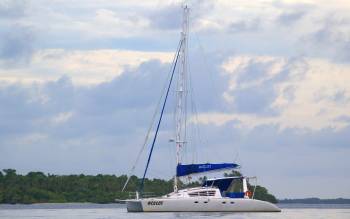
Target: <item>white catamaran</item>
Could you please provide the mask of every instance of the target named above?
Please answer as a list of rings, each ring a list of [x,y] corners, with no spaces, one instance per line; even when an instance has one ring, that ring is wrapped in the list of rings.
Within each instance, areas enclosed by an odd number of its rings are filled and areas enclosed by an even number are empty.
[[[187,70],[187,49],[189,18],[189,9],[186,5],[183,9],[183,17],[181,37],[177,51],[175,55],[170,78],[159,119],[143,176],[139,191],[136,194],[136,199],[126,200],[127,208],[127,212],[211,212],[280,212],[279,208],[271,203],[254,199],[252,193],[248,189],[247,177],[241,176],[208,179],[199,187],[178,190],[178,178],[194,174],[238,168],[239,164],[230,163],[181,164],[180,160],[180,151],[185,143],[184,136],[184,126],[187,121],[183,118],[184,112],[186,94],[185,90],[186,86]],[[161,197],[151,198],[142,198],[143,187],[144,182],[162,118],[170,88],[174,77],[175,69],[178,63],[180,67],[177,84],[176,99],[177,97],[176,114],[176,158],[177,160],[176,175],[174,179],[174,191]],[[242,187],[238,192],[231,192],[232,185],[238,185]]]

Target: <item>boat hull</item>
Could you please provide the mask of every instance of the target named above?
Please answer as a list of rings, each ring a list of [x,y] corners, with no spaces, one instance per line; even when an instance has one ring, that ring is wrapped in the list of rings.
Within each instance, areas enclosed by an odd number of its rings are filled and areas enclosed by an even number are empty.
[[[249,199],[215,198],[198,198],[178,199],[156,198],[148,198],[150,199],[128,200],[127,203],[127,208],[128,212],[280,212],[281,210],[275,205],[271,203],[254,199]]]

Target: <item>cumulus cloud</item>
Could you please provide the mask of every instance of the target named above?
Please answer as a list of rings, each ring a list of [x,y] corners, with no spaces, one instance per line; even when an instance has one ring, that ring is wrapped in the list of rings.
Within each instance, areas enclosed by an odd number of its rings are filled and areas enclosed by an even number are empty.
[[[44,82],[48,80],[55,80],[63,75],[67,75],[72,79],[74,83],[81,84],[97,84],[106,81],[108,81],[119,75],[126,69],[134,69],[144,62],[153,59],[157,59],[164,63],[170,62],[171,58],[174,54],[165,52],[146,52],[138,51],[116,50],[76,50],[52,49],[45,50],[39,50],[32,54],[31,63],[25,67],[17,66],[18,67],[10,70],[4,69],[0,71],[0,78],[4,81],[30,83],[34,81],[40,82]]]
[[[12,67],[27,63],[31,60],[32,55],[34,51],[34,47],[33,45],[35,41],[35,35],[32,29],[29,27],[19,25],[15,25],[10,28],[6,30],[0,31],[0,66],[5,67]]]
[[[290,12],[282,14],[279,17],[279,21],[284,24],[289,25],[297,21],[305,15],[305,12],[303,11],[298,11],[296,12]]]
[[[284,25],[288,26],[293,24],[297,22],[303,18],[305,16],[313,12],[311,11],[315,9],[319,6],[314,2],[301,2],[303,1],[297,2],[285,2],[281,1],[279,2],[273,2],[273,6],[277,9],[281,11],[280,13],[277,17],[277,21]]]
[[[112,10],[106,9],[98,9],[95,13],[91,20],[85,21],[78,21],[75,25],[78,30],[87,34],[91,37],[128,37],[133,36],[140,33],[140,31],[145,31],[149,25],[149,21],[141,17],[136,14],[121,14]]]
[[[109,82],[102,83],[96,86],[88,87],[75,86],[67,75],[55,81],[38,84],[26,85],[22,84],[2,85],[0,91],[1,102],[6,107],[1,107],[0,114],[2,122],[0,127],[1,156],[10,155],[9,159],[1,158],[2,166],[12,165],[21,169],[21,165],[29,163],[37,167],[41,165],[51,168],[57,167],[57,164],[51,166],[43,165],[48,159],[38,159],[42,154],[40,150],[44,151],[47,157],[64,160],[72,163],[82,153],[74,152],[76,147],[82,148],[89,147],[98,148],[102,145],[113,150],[125,150],[125,146],[138,146],[141,142],[140,134],[144,135],[145,127],[149,122],[156,100],[160,97],[160,92],[168,72],[168,65],[157,61],[151,61],[143,64],[138,68],[120,76]],[[10,151],[16,151],[22,155],[25,160],[17,160]],[[22,146],[31,151],[26,157],[21,151]],[[64,156],[67,150],[73,150],[70,154],[71,160]],[[123,166],[124,172],[128,166]],[[54,148],[50,153],[50,148]]]
[[[20,65],[27,64],[30,60],[33,53],[35,49],[35,42],[36,34],[34,29],[30,24],[21,22],[21,20],[27,17],[28,6],[27,1],[23,0],[19,0],[9,1],[5,0],[0,2],[0,68],[5,68],[14,67]]]
[[[148,16],[152,26],[156,28],[165,29],[176,29],[178,30],[181,26],[181,18],[182,10],[179,4],[170,4],[172,5],[168,5],[161,7],[163,8],[157,8],[151,13]]]
[[[350,61],[350,57],[348,52],[350,48],[350,32],[348,28],[350,24],[350,17],[336,17],[336,15],[332,15],[328,18],[326,18],[325,22],[321,26],[321,27],[309,35],[305,36],[303,39],[309,43],[310,47],[316,50],[324,56],[329,56],[335,61],[348,62]]]
[[[331,63],[325,60],[314,60],[310,59],[298,60],[288,60],[272,57],[233,57],[226,62],[223,67],[231,76],[230,86],[224,94],[225,99],[232,104],[233,110],[231,114],[203,114],[202,119],[203,122],[211,122],[221,124],[231,120],[237,120],[241,122],[244,127],[253,127],[264,124],[272,124],[279,125],[282,129],[287,128],[305,128],[319,130],[325,128],[341,129],[350,125],[345,121],[340,121],[335,118],[342,116],[349,116],[350,104],[348,100],[350,93],[348,86],[350,79],[347,73],[350,69],[348,65],[339,66]],[[336,100],[339,95],[340,91],[342,102]]]

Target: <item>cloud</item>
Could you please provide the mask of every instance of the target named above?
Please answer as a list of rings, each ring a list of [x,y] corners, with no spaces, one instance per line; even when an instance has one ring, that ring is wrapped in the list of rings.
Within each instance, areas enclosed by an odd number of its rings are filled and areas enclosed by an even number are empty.
[[[350,48],[350,32],[347,27],[350,25],[350,17],[345,18],[334,15],[327,17],[321,27],[309,35],[305,36],[304,39],[308,42],[310,47],[317,50],[320,54],[329,56],[335,61],[350,62],[350,57],[348,51]]]
[[[107,152],[108,148],[115,152],[114,161],[120,159],[119,154],[126,150],[130,153],[129,146],[141,144],[142,140],[140,136],[145,136],[145,131],[154,109],[155,102],[160,96],[161,89],[169,71],[169,66],[158,61],[149,61],[111,81],[102,83],[98,85],[89,87],[82,87],[74,85],[69,77],[65,76],[57,80],[43,83],[21,84],[3,84],[0,88],[0,102],[6,106],[0,108],[0,117],[2,122],[0,126],[0,148],[2,159],[2,166],[13,165],[14,168],[23,169],[24,165],[29,168],[34,167],[38,170],[46,162],[45,169],[51,172],[64,167],[50,161],[61,162],[65,161],[73,165],[76,160],[83,161],[79,157],[82,151],[86,152],[85,156],[91,156],[98,160],[97,156],[111,153],[111,151]],[[126,172],[128,167],[125,163],[130,164],[128,160],[121,159],[120,162],[125,161],[123,168],[117,171]],[[79,162],[80,171],[84,171],[84,164]],[[100,148],[104,151],[92,154]],[[43,152],[46,158],[40,158]],[[13,151],[17,151],[15,157]],[[4,158],[9,155],[9,159]]]
[[[319,5],[315,2],[309,1],[311,2],[301,2],[303,1],[295,2],[280,1],[276,1],[272,3],[273,8],[274,7],[281,12],[280,13],[276,18],[279,23],[283,25],[289,26],[301,20],[307,15],[312,13]]]
[[[23,0],[15,0],[11,1],[5,0],[0,2],[0,67],[6,68],[10,68],[16,65],[24,65],[30,62],[31,57],[35,49],[35,45],[36,35],[35,31],[29,23],[21,22],[21,19],[25,19],[27,17],[28,7],[27,1]]]
[[[127,37],[132,36],[139,33],[147,29],[149,25],[148,20],[141,17],[136,14],[120,14],[114,11],[106,9],[99,9],[95,12],[95,16],[91,20],[87,21],[76,21],[76,27],[83,31],[91,36],[104,37]]]
[[[66,122],[72,117],[73,113],[74,112],[63,112],[58,114],[52,119],[52,123],[57,124],[64,123]]]
[[[244,32],[256,31],[257,30],[262,27],[259,26],[261,25],[260,20],[256,19],[253,20],[247,21],[242,20],[233,22],[232,22],[229,27],[229,31],[231,31],[235,33]]]
[[[151,27],[163,30],[181,30],[181,24],[183,13],[183,3],[177,2],[178,3],[170,2],[165,3],[161,4],[151,10],[145,12],[145,16],[150,22]],[[190,12],[190,23],[196,24],[199,20],[204,18],[213,8],[213,2],[209,1],[203,1],[193,0],[195,1],[186,2],[186,4],[189,8]]]
[[[16,127],[25,132],[43,132],[52,137],[61,136],[63,140],[71,136],[104,135],[117,132],[121,135],[133,131],[135,127],[142,129],[151,116],[155,103],[160,96],[161,90],[169,71],[169,65],[154,60],[143,63],[137,68],[124,73],[110,81],[87,87],[74,85],[69,76],[64,76],[55,81],[51,81],[43,83],[21,84],[4,84],[1,88],[1,102],[6,106],[1,108],[2,124],[3,133],[13,131],[16,133]]]
[[[170,62],[173,55],[172,53],[162,52],[150,52],[104,49],[106,50],[75,50],[53,49],[48,49],[46,50],[39,50],[32,54],[31,63],[25,67],[19,66],[10,70],[5,69],[0,71],[0,79],[4,81],[13,82],[19,81],[25,83],[30,83],[34,81],[43,82],[50,80],[55,80],[64,75],[68,75],[73,81],[75,83],[84,85],[89,84],[97,84],[106,81],[108,81],[121,74],[124,70],[137,68],[143,62],[155,59],[165,63]]]
[[[281,23],[286,25],[290,25],[296,22],[302,18],[305,14],[307,12],[303,11],[297,11],[293,12],[290,12],[281,14],[278,19]]]
[[[150,20],[151,24],[151,26],[156,28],[163,29],[179,29],[181,26],[181,18],[182,10],[179,4],[169,4],[171,5],[167,5],[160,8],[158,8],[148,15],[148,19]]]
[[[25,0],[4,0],[0,2],[0,20],[1,18],[5,19],[12,18],[17,18],[25,15],[26,14],[27,6],[27,1]]]
[[[221,125],[229,121],[235,120],[239,121],[242,128],[253,128],[260,125],[267,124],[278,125],[281,129],[290,128],[294,128],[318,130],[326,128],[332,128],[337,130],[341,130],[350,124],[345,120],[340,121],[336,119],[342,116],[349,116],[350,103],[349,101],[350,91],[348,87],[349,77],[349,65],[338,66],[325,60],[302,59],[286,60],[274,57],[233,57],[229,59],[223,64],[223,68],[231,76],[229,88],[224,94],[226,101],[232,106],[231,113],[205,113],[201,115],[199,120],[205,123],[212,123]],[[338,101],[340,91],[342,101]],[[251,74],[253,77],[246,76]]]
[[[224,69],[232,75],[229,90],[225,92],[225,99],[234,104],[232,105],[236,111],[242,113],[265,114],[272,114],[276,113],[274,109],[272,109],[271,105],[274,101],[276,97],[275,85],[288,78],[289,70],[284,59],[268,57],[258,57],[252,58],[247,56],[232,58],[223,65]]]
[[[15,25],[7,29],[0,31],[0,66],[9,67],[16,65],[28,63],[30,62],[34,49],[35,35],[32,29],[29,27],[19,25]]]

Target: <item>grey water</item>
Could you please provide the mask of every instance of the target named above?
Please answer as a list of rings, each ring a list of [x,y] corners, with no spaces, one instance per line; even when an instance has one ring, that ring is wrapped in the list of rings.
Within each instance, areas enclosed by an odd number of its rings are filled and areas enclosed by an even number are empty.
[[[21,205],[8,205],[4,204],[0,205],[0,219],[4,218],[9,219],[36,219],[40,218],[49,219],[121,219],[135,219],[142,218],[151,219],[155,218],[160,219],[187,218],[198,218],[202,219],[209,218],[221,218],[226,219],[230,218],[239,219],[247,219],[251,218],[258,219],[277,219],[281,218],[285,219],[300,218],[306,219],[321,218],[327,219],[350,218],[350,205],[344,204],[335,205],[321,204],[314,205],[306,204],[280,204],[279,206],[283,211],[279,213],[198,213],[127,213],[125,205],[121,204],[102,204],[80,203],[69,203],[67,204],[43,204]]]

